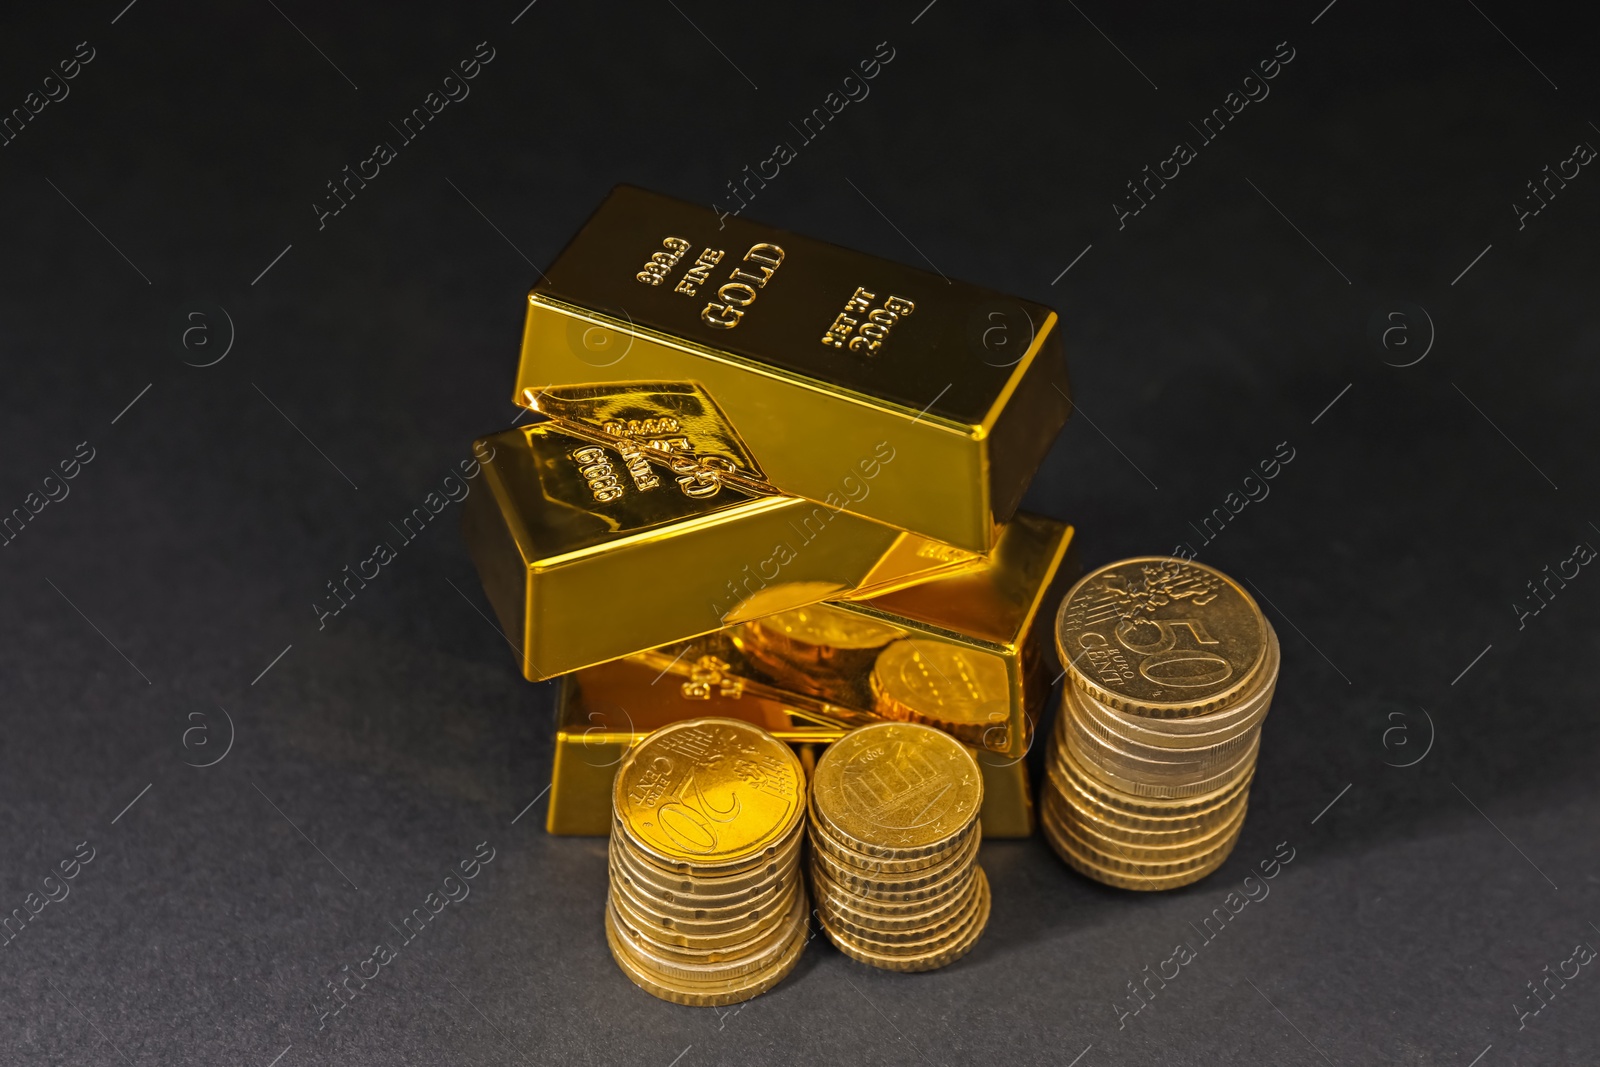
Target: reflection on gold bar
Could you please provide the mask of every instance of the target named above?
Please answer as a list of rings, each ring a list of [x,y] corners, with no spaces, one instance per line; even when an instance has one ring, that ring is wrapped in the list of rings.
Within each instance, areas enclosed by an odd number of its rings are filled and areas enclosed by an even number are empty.
[[[987,552],[1070,411],[1056,314],[1042,306],[624,185],[614,190],[531,291],[514,401],[563,419],[592,398],[569,390],[609,383],[696,383],[717,402],[772,487],[966,549]],[[870,482],[861,475],[868,462],[882,467]]]
[[[793,497],[754,495],[696,470],[674,476],[670,457],[638,455],[628,442],[586,441],[543,423],[497,433],[479,442],[486,491],[467,496],[462,519],[466,540],[489,600],[529,679],[538,680],[830,597],[869,595],[942,573],[955,573],[982,563],[981,559],[852,515]]]
[[[758,650],[748,624],[579,671],[562,682],[548,828],[559,835],[608,833],[611,773],[626,751],[653,730],[672,722],[709,715],[752,722],[793,744],[827,744],[852,728],[887,717],[873,686],[888,649],[908,649],[917,655],[894,659],[902,678],[887,685],[904,701],[888,712],[935,723],[969,738],[985,777],[984,834],[993,837],[1026,836],[1033,831],[1033,809],[1023,762],[1049,690],[1047,659],[1028,650],[1050,645],[1049,634],[1034,630],[1053,621],[1052,603],[1075,575],[1071,526],[1021,512],[1013,519],[984,567],[855,604],[836,602],[790,613],[769,627]],[[981,701],[963,687],[970,682],[993,687]],[[926,657],[926,674],[915,666],[918,655]]]
[[[1049,685],[1042,668],[1051,646],[1052,605],[1072,577],[1072,528],[1053,520],[1019,512],[1006,527],[985,565],[866,600],[817,604],[747,622],[731,630],[732,639],[756,677],[836,705],[859,709],[883,718],[937,725],[970,746],[1018,758],[1030,747],[1032,725]]]
[[[626,751],[655,729],[672,722],[712,715],[749,721],[801,749],[803,762],[807,748],[839,739],[850,727],[816,721],[808,712],[771,698],[714,687],[706,698],[684,696],[684,686],[692,684],[673,674],[665,675],[639,660],[629,658],[582,670],[560,681],[554,759],[546,828],[551,834],[604,836],[610,832],[613,777]],[[988,838],[1028,837],[1034,830],[1034,815],[1027,771],[1022,760],[976,752],[984,780],[983,833]]]

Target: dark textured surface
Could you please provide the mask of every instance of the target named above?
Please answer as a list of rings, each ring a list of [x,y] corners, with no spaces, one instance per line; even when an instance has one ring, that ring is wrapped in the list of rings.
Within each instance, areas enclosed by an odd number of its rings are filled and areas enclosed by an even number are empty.
[[[866,13],[801,4],[762,16],[697,1],[643,5],[502,4],[336,13],[288,0],[229,8],[117,0],[4,20],[0,105],[12,109],[85,39],[96,58],[1,151],[0,350],[4,352],[1,510],[18,506],[85,440],[95,458],[0,551],[0,910],[21,909],[83,840],[95,857],[0,952],[0,1062],[24,1064],[836,1063],[1329,1064],[1576,1064],[1600,1060],[1600,975],[1588,964],[1536,1016],[1528,983],[1600,938],[1596,697],[1598,577],[1585,568],[1521,626],[1514,603],[1596,529],[1594,250],[1600,179],[1586,167],[1520,230],[1510,204],[1580,141],[1598,142],[1593,56],[1572,15],[1505,5],[1290,4],[1248,15],[914,1]],[[451,473],[473,437],[506,426],[522,292],[614,182],[628,180],[702,202],[717,198],[885,39],[895,59],[752,203],[754,217],[1056,305],[1082,406],[1029,493],[1028,506],[1079,523],[1086,564],[1193,542],[1201,557],[1253,583],[1283,639],[1284,669],[1241,842],[1227,866],[1199,886],[1153,898],[1101,889],[1068,872],[1039,841],[985,844],[995,918],[974,954],[949,970],[915,978],[872,972],[818,943],[782,987],[728,1015],[664,1005],[629,986],[604,949],[604,842],[546,837],[541,825],[553,688],[528,686],[490,624],[450,506],[322,629],[313,603]],[[496,57],[324,230],[309,205],[485,39]],[[1122,230],[1111,203],[1284,40],[1296,58]],[[1146,1008],[1119,1024],[1116,1003],[1283,841],[1295,858]],[[392,929],[485,840],[495,858],[409,945]],[[1206,546],[1192,529],[1282,443],[1295,458]],[[318,1029],[326,988],[383,940],[401,949],[353,1005]],[[1407,309],[1410,347],[1374,345],[1368,323]],[[213,345],[182,349],[175,322],[205,303]]]

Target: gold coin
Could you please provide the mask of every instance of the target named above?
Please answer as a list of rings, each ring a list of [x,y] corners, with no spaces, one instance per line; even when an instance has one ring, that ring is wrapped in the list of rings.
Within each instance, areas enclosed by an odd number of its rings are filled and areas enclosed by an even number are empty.
[[[1229,839],[1225,848],[1219,849],[1206,865],[1189,871],[1171,875],[1131,875],[1106,869],[1075,852],[1072,844],[1056,835],[1051,824],[1041,818],[1041,827],[1048,842],[1061,859],[1069,866],[1091,879],[1112,887],[1143,891],[1160,891],[1184,886],[1198,881],[1215,871],[1227,859],[1237,838]]]
[[[972,829],[982,802],[982,779],[975,758],[954,739],[936,729],[914,724],[886,723],[857,728],[829,747],[818,762],[811,791],[816,818],[840,840],[851,841],[860,851],[894,860],[939,854]]]
[[[1142,557],[1111,564],[1085,575],[1066,595],[1057,614],[1056,637],[1058,652],[1073,681],[1107,704],[1127,712],[1158,718],[1178,718],[1199,715],[1228,706],[1250,687],[1265,662],[1268,643],[1266,620],[1249,594],[1231,579],[1204,564],[1167,557]]]
[[[1114,746],[1141,758],[1154,761],[1191,759],[1208,752],[1243,743],[1239,740],[1260,732],[1275,690],[1275,678],[1267,678],[1265,683],[1230,709],[1188,719],[1153,719],[1130,715],[1104,705],[1073,685],[1067,688],[1062,707],[1069,708],[1072,723]],[[1171,732],[1164,728],[1174,723],[1201,728],[1183,732]]]
[[[798,879],[771,896],[746,907],[705,919],[682,918],[667,914],[658,907],[652,907],[618,886],[612,886],[611,900],[634,927],[641,929],[663,943],[691,949],[704,949],[726,947],[748,939],[758,927],[771,922],[790,908],[801,884]]]
[[[776,881],[758,890],[744,893],[727,903],[709,905],[698,899],[685,902],[681,899],[677,902],[665,901],[643,889],[614,863],[610,866],[611,890],[615,893],[625,893],[638,911],[646,915],[687,922],[713,922],[736,918],[756,910],[767,908],[796,882],[794,878]]]
[[[1259,738],[1259,728],[1252,727],[1214,744],[1189,748],[1153,747],[1118,736],[1107,736],[1110,732],[1096,727],[1080,710],[1074,694],[1068,694],[1063,703],[1066,737],[1080,755],[1110,767],[1124,766],[1129,771],[1170,776],[1175,779],[1197,780],[1217,774],[1221,769],[1232,766]]]
[[[754,887],[723,896],[706,894],[688,895],[676,893],[664,893],[640,879],[614,858],[608,866],[612,884],[624,888],[651,911],[661,909],[664,914],[687,918],[709,919],[734,914],[739,908],[752,906],[771,899],[773,895],[793,883],[801,874],[798,862],[791,863],[782,874]]]
[[[686,873],[744,869],[778,853],[779,845],[795,833],[804,812],[804,779],[800,764],[789,748],[758,727],[737,720],[706,718],[674,723],[653,732],[624,756],[615,776],[613,800],[617,821],[630,840],[659,865]]]
[[[1209,811],[1231,800],[1247,789],[1253,772],[1253,766],[1246,769],[1235,779],[1231,779],[1212,792],[1189,797],[1170,799],[1133,795],[1104,784],[1084,769],[1069,746],[1061,743],[1059,738],[1053,738],[1047,753],[1047,772],[1086,796],[1099,808],[1137,818],[1169,818],[1189,816]]]
[[[929,929],[914,937],[885,938],[870,933],[865,935],[856,933],[842,924],[832,923],[826,911],[818,911],[824,930],[830,934],[848,940],[852,946],[865,953],[887,957],[920,956],[937,952],[959,940],[982,908],[982,893],[976,878],[971,881],[967,902],[953,923],[945,929]]]
[[[835,920],[848,929],[884,939],[921,937],[924,932],[948,927],[952,919],[962,914],[967,903],[976,892],[977,880],[975,876],[961,891],[952,896],[925,907],[926,902],[918,902],[919,911],[898,915],[884,915],[871,909],[870,904],[823,879],[814,882],[815,890],[814,900],[820,910],[827,909]]]
[[[1194,816],[1154,823],[1146,821],[1141,825],[1129,825],[1136,820],[1114,816],[1086,801],[1081,795],[1064,790],[1053,782],[1041,792],[1040,803],[1056,805],[1057,814],[1070,810],[1076,819],[1092,829],[1098,836],[1136,847],[1153,847],[1193,840],[1232,818],[1247,804],[1248,793],[1241,793],[1238,797],[1217,809]]]
[[[901,635],[897,629],[831,605],[817,604],[750,621],[732,630],[734,645],[780,686],[853,707],[869,707],[866,680],[879,648]]]
[[[817,820],[813,812],[808,820],[809,838],[814,850],[820,849],[826,851],[836,860],[854,869],[864,872],[879,872],[891,874],[908,873],[925,869],[941,862],[960,850],[970,836],[980,832],[981,823],[975,821],[970,831],[957,839],[943,852],[906,859],[887,859],[862,852],[837,837]]]
[[[1222,838],[1237,833],[1244,819],[1248,805],[1242,805],[1215,823],[1183,834],[1173,835],[1157,840],[1130,841],[1116,834],[1105,832],[1104,826],[1058,797],[1053,795],[1045,798],[1042,806],[1051,808],[1051,816],[1059,826],[1068,828],[1075,838],[1085,843],[1088,848],[1115,858],[1127,860],[1146,860],[1158,862],[1191,857],[1203,853],[1216,846]]]
[[[891,920],[905,919],[930,913],[959,898],[967,889],[967,882],[960,878],[954,879],[931,894],[910,899],[886,899],[878,895],[869,896],[857,893],[834,882],[825,870],[813,861],[811,868],[811,882],[819,896],[825,892],[832,896],[847,899],[857,911]]]
[[[1013,693],[1003,659],[938,640],[909,638],[892,643],[879,654],[872,670],[871,685],[878,712],[887,718],[930,725],[948,731],[966,743],[981,747],[989,731],[1006,726],[1010,718]]]
[[[664,980],[638,964],[621,938],[607,908],[606,929],[608,943],[615,961],[631,981],[645,991],[663,1000],[688,1006],[719,1006],[741,1002],[763,993],[779,983],[792,971],[809,939],[809,927],[801,926],[786,946],[783,954],[767,970],[743,976],[735,981],[715,982],[699,984],[681,980]]]
[[[627,873],[641,891],[671,903],[690,904],[704,902],[705,906],[717,906],[735,903],[740,899],[792,875],[799,862],[801,839],[798,835],[775,856],[766,859],[756,868],[738,874],[707,878],[666,871],[644,859],[618,834],[612,834],[609,853],[614,863]]]
[[[1175,875],[1205,866],[1217,848],[1224,846],[1231,847],[1230,842],[1236,838],[1239,823],[1235,825],[1234,831],[1188,854],[1182,854],[1170,859],[1147,859],[1128,854],[1126,849],[1109,842],[1110,851],[1098,847],[1078,828],[1062,821],[1053,812],[1041,812],[1041,822],[1049,820],[1054,836],[1071,844],[1075,854],[1105,869],[1125,874],[1148,876]]]
[[[813,864],[822,868],[833,882],[855,894],[895,900],[912,900],[934,895],[934,890],[944,887],[975,861],[981,836],[975,833],[969,839],[969,843],[954,855],[933,866],[909,873],[893,873],[862,871],[841,862],[824,849],[814,849],[812,853]]]
[[[1080,765],[1109,788],[1137,797],[1179,799],[1212,793],[1253,770],[1259,745],[1259,735],[1249,735],[1243,748],[1236,747],[1218,755],[1218,765],[1194,767],[1173,762],[1156,763],[1131,757],[1073,727],[1066,745]]]
[[[902,635],[898,629],[825,604],[819,604],[770,615],[741,625],[736,632],[738,638],[787,652],[800,662],[825,662],[839,651],[857,651],[878,649]]]
[[[938,950],[921,956],[891,956],[870,951],[852,940],[824,926],[825,932],[842,953],[858,961],[883,969],[907,972],[918,972],[936,969],[954,962],[966,954],[976,943],[986,926],[991,907],[989,886],[981,868],[975,868],[979,897],[978,908],[967,925],[946,945]]]
[[[1267,658],[1253,685],[1230,706],[1200,716],[1156,719],[1121,711],[1106,704],[1076,685],[1066,686],[1077,720],[1104,738],[1117,740],[1125,745],[1154,750],[1184,750],[1214,747],[1260,726],[1271,706],[1281,661],[1278,639],[1269,624]]]
[[[687,945],[659,936],[659,930],[634,922],[625,905],[619,906],[617,895],[612,895],[606,905],[615,910],[614,918],[629,944],[637,948],[641,959],[657,957],[682,963],[705,964],[734,961],[749,958],[775,942],[786,939],[788,932],[784,918],[792,912],[798,897],[791,898],[782,912],[775,911],[760,923],[752,925],[741,940],[715,939],[717,943],[708,945]]]
[[[650,931],[633,925],[626,913],[613,898],[608,905],[613,909],[612,921],[637,964],[664,979],[683,980],[699,983],[731,980],[767,968],[781,956],[795,928],[807,926],[807,901],[803,894],[795,897],[785,912],[735,945],[695,950],[656,942]]]
[[[747,863],[736,866],[705,868],[690,864],[666,865],[630,836],[619,822],[614,821],[611,838],[628,858],[630,868],[638,871],[640,877],[669,890],[676,884],[683,892],[701,891],[716,894],[753,886],[781,871],[800,849],[804,839],[804,818],[797,826],[798,832],[791,832],[775,846],[767,848]]]
[[[1109,818],[1115,815],[1160,819],[1178,817],[1207,811],[1232,799],[1247,789],[1254,767],[1254,760],[1242,762],[1233,774],[1219,778],[1219,784],[1209,790],[1182,797],[1148,796],[1150,791],[1134,792],[1126,780],[1101,768],[1089,769],[1072,745],[1055,743],[1047,754],[1047,772],[1069,785],[1072,793],[1086,795],[1097,810],[1107,811]]]
[[[816,899],[817,913],[825,929],[839,932],[864,949],[882,952],[887,955],[924,952],[936,947],[938,942],[953,940],[971,919],[978,906],[981,882],[973,876],[960,896],[931,915],[923,918],[918,926],[905,925],[893,930],[884,930],[867,922],[861,922],[859,916],[833,898]]]

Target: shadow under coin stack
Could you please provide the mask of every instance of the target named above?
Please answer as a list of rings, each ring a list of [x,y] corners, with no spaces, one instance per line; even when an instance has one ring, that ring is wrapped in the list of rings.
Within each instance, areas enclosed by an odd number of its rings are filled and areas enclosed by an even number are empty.
[[[657,997],[680,1004],[705,1006],[731,1004],[758,995],[780,982],[794,967],[808,939],[808,903],[800,861],[804,831],[805,774],[791,749],[754,725],[723,719],[698,719],[665,726],[630,751],[619,766],[614,785],[615,822],[610,842],[610,889],[605,921],[607,939],[616,962],[634,983]]]
[[[809,807],[812,882],[819,917],[830,940],[846,955],[875,967],[899,971],[925,971],[945,966],[966,954],[982,934],[990,913],[990,892],[984,872],[977,863],[982,780],[975,757],[946,734],[927,726],[893,723],[861,727],[831,746],[816,764]]]
[[[1072,868],[1104,884],[1138,890],[1170,889],[1199,880],[1220,866],[1234,847],[1245,817],[1262,724],[1272,700],[1281,659],[1276,635],[1250,595],[1225,575],[1194,561],[1152,556],[1110,564],[1085,576],[1064,598],[1057,619],[1057,647],[1068,676],[1047,760],[1048,775],[1041,802],[1041,826],[1054,849]]]

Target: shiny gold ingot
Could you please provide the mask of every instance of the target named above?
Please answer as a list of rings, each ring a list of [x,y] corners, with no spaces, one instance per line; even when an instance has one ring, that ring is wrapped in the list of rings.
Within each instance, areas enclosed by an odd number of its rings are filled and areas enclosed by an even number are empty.
[[[768,482],[785,492],[969,550],[988,551],[998,524],[1008,520],[1071,409],[1055,312],[1041,306],[635,188],[617,187],[531,290],[514,402],[552,412],[574,399],[565,389],[614,383],[696,383],[720,406]]]
[[[669,470],[639,458],[631,467],[621,451],[580,439],[544,423],[498,433],[477,442],[478,453],[493,455],[483,466],[483,485],[464,501],[463,524],[469,551],[505,635],[529,680],[538,680],[713,631],[731,623],[837,596],[890,591],[900,584],[976,565],[968,555],[908,553],[903,542],[923,540],[843,512],[831,512],[794,497],[754,496],[726,484],[675,483]]]
[[[891,859],[940,856],[975,829],[982,798],[982,777],[969,752],[947,735],[933,729],[910,724],[883,724],[855,730],[830,747],[819,762],[811,784],[811,812],[825,829],[863,853]]]
[[[1165,557],[1145,557],[1116,562],[1085,575],[1063,599],[1056,621],[1057,649],[1072,681],[1105,704],[1129,713],[1157,718],[1201,716],[1229,705],[1250,689],[1264,667],[1269,643],[1267,622],[1248,593],[1225,575],[1197,562]]]

